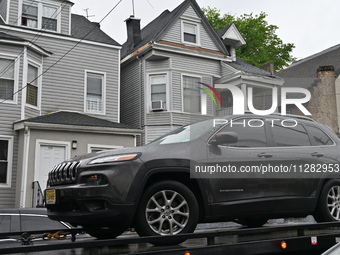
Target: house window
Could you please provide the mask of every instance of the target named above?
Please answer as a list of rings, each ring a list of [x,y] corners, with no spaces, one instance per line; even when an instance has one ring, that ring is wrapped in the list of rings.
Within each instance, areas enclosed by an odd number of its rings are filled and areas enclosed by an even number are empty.
[[[27,86],[26,99],[26,103],[34,106],[38,106],[38,68],[31,65],[28,65],[28,69],[27,82],[28,80]]]
[[[104,75],[102,74],[92,73],[88,72],[87,74],[86,72],[86,112],[93,113],[104,113],[104,94],[103,96],[104,88]]]
[[[23,3],[22,8],[21,25],[33,28],[44,29],[53,31],[57,31],[58,29],[58,18],[59,14],[58,9],[59,7],[47,5],[40,3],[36,4],[38,5],[34,5],[31,3]]]
[[[183,108],[184,112],[193,113],[201,113],[201,90],[199,89],[200,85],[201,79],[197,77],[183,76]]]
[[[166,96],[167,98],[166,91],[166,82],[167,78],[166,74],[159,74],[157,75],[151,75],[150,78],[151,96],[152,108],[153,110],[157,108],[160,109],[166,109]]]
[[[183,41],[186,42],[197,44],[198,42],[198,28],[196,24],[194,24],[183,22]]]
[[[10,185],[9,180],[10,182],[10,178],[12,163],[12,146],[13,148],[12,142],[12,138],[8,138],[0,137],[0,187],[5,185],[8,186]]]
[[[0,57],[0,99],[10,100],[14,100],[14,69],[15,64],[13,60],[5,59],[1,59]]]
[[[228,90],[226,91],[224,91],[220,92],[221,99],[222,101],[222,106],[220,107],[225,108],[232,107],[233,105],[233,98],[232,93]]]
[[[25,26],[33,28],[37,28],[38,26],[38,8],[37,6],[33,6],[30,4],[23,4],[22,7],[22,25]]]
[[[57,31],[57,20],[56,16],[57,12],[58,9],[53,7],[45,6],[43,6],[42,21],[42,28],[45,29],[50,30]]]

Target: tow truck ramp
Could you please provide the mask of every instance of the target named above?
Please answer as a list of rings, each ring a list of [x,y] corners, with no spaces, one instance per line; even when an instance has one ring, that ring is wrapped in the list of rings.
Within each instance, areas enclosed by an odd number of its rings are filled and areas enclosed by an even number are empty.
[[[216,255],[235,254],[239,255],[270,254],[321,254],[328,249],[340,241],[340,222],[334,222],[332,223],[304,224],[292,224],[277,226],[266,226],[259,228],[237,228],[201,230],[192,234],[179,235],[166,237],[139,237],[132,235],[124,235],[114,239],[99,240],[91,238],[77,238],[77,233],[80,230],[71,230],[66,233],[59,232],[55,233],[28,232],[24,233],[4,233],[0,234],[0,238],[18,236],[17,241],[17,245],[7,246],[0,242],[0,254],[19,254],[52,251],[63,251],[62,254],[68,254],[67,252],[78,249],[86,250],[88,254],[98,255],[103,254],[130,254],[175,255]],[[151,244],[158,241],[163,242],[168,242],[178,240],[186,240],[181,245],[163,246],[155,246]],[[52,240],[54,239],[65,239],[63,240]],[[68,235],[70,238],[63,238]]]

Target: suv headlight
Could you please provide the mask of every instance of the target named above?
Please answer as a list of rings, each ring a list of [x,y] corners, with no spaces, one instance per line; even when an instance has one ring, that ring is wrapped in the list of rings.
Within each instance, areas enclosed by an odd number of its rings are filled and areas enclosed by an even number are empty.
[[[136,159],[136,158],[140,155],[136,153],[134,154],[130,154],[116,155],[108,156],[97,158],[89,162],[88,164],[94,164],[109,163],[113,162],[128,161]]]

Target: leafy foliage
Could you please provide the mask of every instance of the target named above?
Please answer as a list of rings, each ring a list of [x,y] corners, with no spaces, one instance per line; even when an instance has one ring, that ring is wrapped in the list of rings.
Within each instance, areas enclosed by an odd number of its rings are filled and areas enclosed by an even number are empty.
[[[219,9],[207,7],[202,9],[208,20],[216,31],[218,31],[233,23],[236,25],[246,42],[246,45],[238,48],[236,52],[238,57],[255,66],[260,67],[265,63],[270,61],[274,62],[275,70],[279,70],[288,65],[296,59],[290,54],[295,46],[291,43],[284,44],[282,40],[276,35],[277,26],[268,24],[266,20],[267,14],[262,12],[258,15],[248,14],[244,14],[238,17],[228,14],[221,15]]]

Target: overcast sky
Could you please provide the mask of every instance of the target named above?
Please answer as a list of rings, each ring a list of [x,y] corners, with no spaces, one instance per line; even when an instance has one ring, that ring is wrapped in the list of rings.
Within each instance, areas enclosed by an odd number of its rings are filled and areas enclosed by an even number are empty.
[[[286,0],[282,1],[264,0],[196,0],[200,7],[215,7],[219,9],[222,14],[227,13],[234,14],[238,16],[244,14],[260,14],[262,11],[268,14],[267,20],[269,24],[278,26],[277,35],[282,39],[284,43],[292,43],[296,46],[293,52],[293,56],[299,59],[312,55],[335,45],[340,44],[340,33],[339,29],[340,19],[339,10],[340,4],[339,0]],[[124,21],[133,13],[132,2],[134,2],[135,17],[141,19],[142,28],[155,18],[162,12],[167,9],[171,11],[183,2],[180,0],[123,0],[101,24],[101,28],[109,35],[119,43],[122,44],[126,41],[126,26]],[[73,13],[86,16],[85,9],[89,8],[88,13],[91,21],[99,22],[120,0],[70,0],[75,3],[72,9]]]

